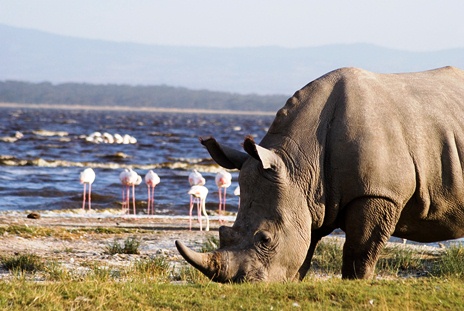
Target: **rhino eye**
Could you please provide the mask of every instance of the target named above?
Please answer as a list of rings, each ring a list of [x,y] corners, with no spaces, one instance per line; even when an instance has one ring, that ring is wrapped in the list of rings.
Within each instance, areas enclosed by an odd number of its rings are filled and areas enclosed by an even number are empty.
[[[272,240],[271,234],[269,232],[265,231],[259,231],[255,234],[254,239],[255,243],[263,244],[264,245],[269,245]]]

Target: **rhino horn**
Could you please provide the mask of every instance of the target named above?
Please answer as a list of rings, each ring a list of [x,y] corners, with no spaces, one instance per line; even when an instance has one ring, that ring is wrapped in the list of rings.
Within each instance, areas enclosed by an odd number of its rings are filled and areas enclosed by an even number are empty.
[[[175,241],[176,246],[179,252],[186,261],[205,275],[211,279],[221,282],[223,278],[219,277],[219,267],[217,263],[217,259],[214,255],[217,257],[218,254],[212,253],[199,253],[194,251],[187,247],[180,241]]]
[[[220,144],[212,137],[204,139],[200,137],[200,143],[206,147],[213,160],[221,166],[228,169],[241,169],[243,163],[247,160],[249,156],[245,153],[229,147]]]
[[[264,169],[268,169],[277,166],[279,158],[273,151],[267,149],[256,144],[251,136],[247,136],[244,142],[243,146],[246,152],[252,157],[261,162]]]

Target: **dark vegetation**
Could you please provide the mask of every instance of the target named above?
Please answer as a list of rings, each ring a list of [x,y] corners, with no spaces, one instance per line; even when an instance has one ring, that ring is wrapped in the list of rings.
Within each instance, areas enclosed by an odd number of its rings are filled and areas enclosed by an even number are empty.
[[[39,83],[33,83],[14,81],[0,81],[0,102],[13,103],[46,104],[74,105],[148,107],[157,108],[200,109],[250,111],[276,111],[285,104],[287,97],[280,95],[258,95],[252,94],[246,95],[223,92],[215,92],[204,90],[191,90],[186,88],[165,86],[137,86],[109,84],[105,85],[82,84],[77,83],[52,84],[47,82]]]

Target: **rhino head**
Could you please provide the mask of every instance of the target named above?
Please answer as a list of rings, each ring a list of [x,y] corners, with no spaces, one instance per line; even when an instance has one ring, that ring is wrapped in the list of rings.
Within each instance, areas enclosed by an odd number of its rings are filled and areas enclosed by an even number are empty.
[[[305,194],[304,186],[294,181],[289,170],[289,165],[284,153],[280,154],[277,150],[267,149],[256,144],[251,137],[246,137],[243,146],[246,153],[221,145],[212,138],[201,139],[201,143],[206,147],[213,158],[219,165],[229,169],[240,169],[239,183],[241,191],[241,206],[235,222],[232,227],[224,226],[219,227],[220,247],[211,253],[198,253],[188,248],[180,242],[176,241],[177,248],[181,255],[192,265],[212,280],[219,282],[265,281],[269,282],[293,280],[298,277],[298,271],[305,260],[311,240],[311,219]]]

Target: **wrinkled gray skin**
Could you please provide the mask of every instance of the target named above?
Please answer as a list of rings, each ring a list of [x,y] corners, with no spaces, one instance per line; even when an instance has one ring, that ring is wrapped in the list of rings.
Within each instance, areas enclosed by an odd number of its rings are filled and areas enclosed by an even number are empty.
[[[347,234],[344,246],[342,273],[343,278],[368,278],[372,276],[381,250],[391,236],[422,242],[430,242],[464,237],[464,72],[456,68],[448,67],[426,72],[406,74],[377,74],[354,68],[345,68],[334,71],[310,83],[291,97],[277,115],[271,127],[258,146],[248,137],[243,144],[246,153],[220,145],[212,137],[202,141],[215,161],[223,167],[240,169],[241,206],[233,227],[220,227],[220,248],[210,253],[198,254],[176,241],[177,248],[186,260],[213,280],[221,282],[260,281],[284,281],[304,278],[309,268],[314,250],[319,240],[339,227]]]

